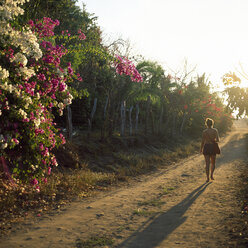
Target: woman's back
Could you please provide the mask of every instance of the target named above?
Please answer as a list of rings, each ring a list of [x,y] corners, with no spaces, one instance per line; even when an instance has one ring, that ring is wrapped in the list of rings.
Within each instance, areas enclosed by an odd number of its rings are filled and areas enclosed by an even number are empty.
[[[213,142],[214,141],[219,142],[219,138],[218,131],[216,128],[208,128],[204,130],[203,133],[203,138],[205,142],[205,144],[212,144]]]

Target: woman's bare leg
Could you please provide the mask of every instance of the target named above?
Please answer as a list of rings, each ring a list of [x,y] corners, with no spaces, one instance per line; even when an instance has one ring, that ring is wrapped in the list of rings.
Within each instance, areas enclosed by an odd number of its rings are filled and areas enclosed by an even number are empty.
[[[210,175],[210,177],[213,181],[214,179],[213,175],[215,168],[216,155],[212,155],[210,158],[211,162]]]
[[[208,155],[204,155],[206,164],[206,169],[207,183],[209,180],[209,172],[210,160],[210,156]]]

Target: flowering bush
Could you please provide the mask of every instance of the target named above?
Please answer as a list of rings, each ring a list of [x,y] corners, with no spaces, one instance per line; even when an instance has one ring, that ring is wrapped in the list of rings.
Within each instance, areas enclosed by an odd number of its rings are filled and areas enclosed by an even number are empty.
[[[80,75],[75,76],[70,63],[63,69],[61,65],[61,59],[67,52],[67,48],[55,44],[53,34],[53,29],[60,24],[58,20],[54,21],[49,18],[43,18],[43,20],[34,22],[30,21],[27,26],[21,28],[13,25],[13,21],[16,16],[24,12],[19,6],[25,2],[25,0],[5,0],[0,8],[0,59],[1,63],[0,70],[0,156],[8,162],[14,176],[24,181],[30,181],[39,191],[38,181],[45,180],[46,176],[50,174],[53,166],[57,166],[56,158],[51,152],[53,148],[61,144],[65,143],[65,139],[61,133],[60,135],[53,120],[52,109],[57,108],[61,116],[66,105],[71,104],[73,98],[68,89],[67,84],[75,77],[80,79]],[[85,38],[80,30],[79,34],[80,38]]]
[[[143,80],[142,76],[141,76],[133,63],[126,57],[122,58],[121,56],[117,55],[116,56],[116,60],[115,58],[114,64],[116,69],[116,73],[120,75],[124,74],[130,76],[132,81],[140,82],[144,81]]]

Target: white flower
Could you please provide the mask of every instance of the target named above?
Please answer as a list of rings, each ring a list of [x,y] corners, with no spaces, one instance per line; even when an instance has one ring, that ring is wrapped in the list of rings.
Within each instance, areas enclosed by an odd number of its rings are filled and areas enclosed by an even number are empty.
[[[5,79],[9,77],[9,71],[5,69],[0,66],[0,80],[1,80]]]
[[[20,49],[20,53],[27,55],[27,57],[31,57],[37,60],[42,57],[42,51],[41,51],[38,43],[37,38],[27,26],[26,28],[21,31],[15,30],[9,25],[9,21],[17,16],[22,14],[24,13],[23,9],[18,6],[19,5],[24,3],[25,1],[23,0],[21,1],[5,0],[3,4],[0,7],[0,40],[4,45],[6,42],[10,45]],[[23,61],[25,64],[25,58]]]
[[[27,103],[32,104],[32,100],[31,97],[28,97],[25,99]]]
[[[15,93],[17,97],[20,97],[21,95],[21,90],[17,88],[15,88]]]
[[[15,91],[15,86],[11,85],[13,84],[8,84],[6,81],[4,84],[0,84],[0,86],[2,89],[7,91],[11,93],[13,92],[14,89]]]
[[[34,119],[34,123],[37,129],[40,125],[40,119]]]
[[[29,105],[32,104],[32,100],[31,97],[27,97],[26,99],[25,97],[26,105],[25,103],[25,108],[28,109]]]
[[[20,67],[18,71],[26,78],[24,79],[28,79],[34,75],[35,75],[35,71],[33,69],[25,67]]]
[[[7,148],[8,144],[7,143],[3,143],[1,146],[2,150],[3,149]]]
[[[20,109],[19,109],[18,113],[25,119],[27,118],[27,114],[24,110]]]
[[[38,91],[36,95],[38,100],[39,98],[40,100],[40,95]]]
[[[63,114],[63,110],[61,109],[59,109],[59,116],[62,116]]]
[[[65,105],[70,105],[72,102],[73,97],[70,93],[68,96],[69,97],[63,100],[63,101]]]
[[[64,109],[64,105],[61,101],[58,105],[58,106],[61,110]]]
[[[16,62],[16,63],[20,63],[24,66],[26,66],[28,61],[26,57],[22,54],[21,53],[17,53],[12,60]]]

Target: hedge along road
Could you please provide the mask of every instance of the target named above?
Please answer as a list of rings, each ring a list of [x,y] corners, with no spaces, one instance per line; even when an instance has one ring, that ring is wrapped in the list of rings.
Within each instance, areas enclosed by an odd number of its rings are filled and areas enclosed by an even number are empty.
[[[10,235],[0,242],[0,247],[12,248],[19,247],[38,248],[69,247],[93,247],[93,243],[98,247],[123,247],[127,248],[180,247],[204,247],[236,247],[236,241],[230,239],[229,234],[231,225],[237,220],[240,210],[236,196],[237,184],[241,169],[247,165],[247,156],[245,139],[248,127],[244,119],[235,122],[231,132],[222,139],[220,145],[223,153],[217,158],[217,164],[215,174],[215,180],[205,184],[204,159],[202,155],[194,155],[175,164],[169,166],[149,175],[142,176],[123,184],[120,188],[116,188],[85,200],[78,200],[67,206],[58,213],[49,213],[25,222],[18,228],[14,229]]]

